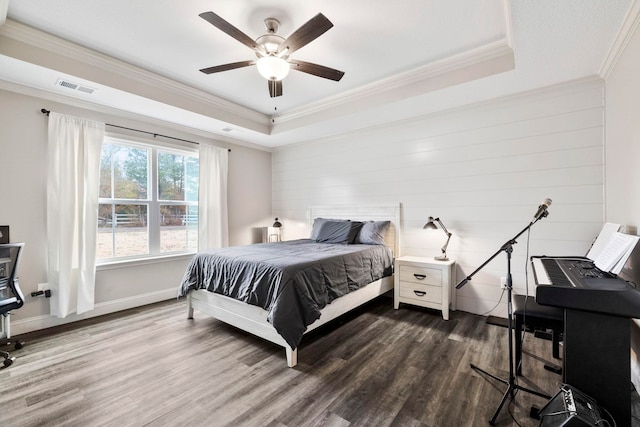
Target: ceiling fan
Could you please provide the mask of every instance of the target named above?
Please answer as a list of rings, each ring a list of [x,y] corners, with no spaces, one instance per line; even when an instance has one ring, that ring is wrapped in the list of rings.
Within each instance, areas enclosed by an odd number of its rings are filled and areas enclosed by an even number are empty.
[[[210,11],[198,15],[220,30],[247,46],[255,52],[257,59],[237,62],[201,69],[202,73],[209,74],[255,65],[262,76],[268,80],[269,93],[271,97],[282,96],[282,80],[287,76],[290,69],[299,71],[327,79],[338,81],[343,77],[344,72],[317,64],[291,59],[289,55],[312,41],[330,29],[333,25],[323,14],[319,13],[295,31],[286,39],[276,34],[280,24],[278,20],[270,17],[264,20],[267,33],[254,40],[218,15]]]

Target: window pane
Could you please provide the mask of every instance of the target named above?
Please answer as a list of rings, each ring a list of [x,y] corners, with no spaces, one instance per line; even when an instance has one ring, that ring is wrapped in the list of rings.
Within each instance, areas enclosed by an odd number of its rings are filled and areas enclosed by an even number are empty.
[[[123,205],[99,204],[98,244],[97,255],[98,258],[107,258],[125,256],[144,255],[149,253],[148,234],[148,217],[146,205]]]
[[[186,187],[185,191],[186,201],[191,201],[198,202],[199,180],[199,159],[195,157],[186,157]],[[197,213],[197,206],[196,208],[196,215]]]
[[[197,157],[190,156],[166,152],[158,152],[158,196],[159,200],[187,201],[198,201],[199,162]]]
[[[184,186],[185,176],[185,156],[163,152],[158,152],[158,196],[160,200],[175,200],[180,201],[185,200]]]
[[[149,154],[147,149],[115,145],[112,156],[113,170],[113,178],[114,198],[127,199],[148,199],[148,172]]]
[[[98,219],[97,242],[97,259],[106,258],[110,258],[114,256],[113,223],[112,225],[113,210],[114,206],[111,204],[99,204]]]
[[[198,226],[198,210],[197,206],[176,205],[161,205],[160,242],[160,250],[162,253],[187,250],[188,249],[197,249]]]
[[[114,148],[113,144],[103,143],[102,149],[100,169],[100,189],[99,198],[112,198],[112,155]]]

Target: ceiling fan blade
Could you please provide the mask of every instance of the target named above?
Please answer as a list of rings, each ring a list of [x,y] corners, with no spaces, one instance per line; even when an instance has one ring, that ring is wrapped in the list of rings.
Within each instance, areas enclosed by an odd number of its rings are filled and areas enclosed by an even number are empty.
[[[268,84],[270,96],[271,98],[275,97],[282,96],[283,92],[282,81],[280,80],[276,81],[272,80],[268,80]]]
[[[327,79],[338,81],[344,76],[344,72],[317,64],[302,61],[294,60],[289,60],[288,62],[293,65],[292,69]]]
[[[308,21],[299,28],[285,40],[280,45],[278,49],[278,53],[282,53],[286,50],[287,55],[299,49],[312,41],[333,27],[333,25],[322,13],[318,13],[317,15]]]
[[[243,32],[228,22],[218,15],[210,11],[208,12],[204,12],[198,15],[207,21],[220,30],[254,50],[256,50],[257,46],[256,42]]]
[[[202,69],[200,71],[206,74],[210,74],[225,71],[244,67],[253,65],[257,62],[254,60],[250,60],[248,61],[244,61],[232,63],[225,64]]]

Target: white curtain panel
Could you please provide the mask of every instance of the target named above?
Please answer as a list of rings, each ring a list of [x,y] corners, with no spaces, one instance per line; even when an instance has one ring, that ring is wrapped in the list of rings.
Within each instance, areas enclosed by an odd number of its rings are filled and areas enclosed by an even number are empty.
[[[48,280],[52,292],[50,303],[51,314],[58,317],[65,317],[74,312],[78,314],[94,309],[97,224],[101,151],[105,128],[104,124],[50,112],[48,123],[48,159],[47,216]]]
[[[228,150],[201,143],[199,147],[199,231],[198,242],[199,250],[228,246],[228,225],[227,192],[228,162]]]

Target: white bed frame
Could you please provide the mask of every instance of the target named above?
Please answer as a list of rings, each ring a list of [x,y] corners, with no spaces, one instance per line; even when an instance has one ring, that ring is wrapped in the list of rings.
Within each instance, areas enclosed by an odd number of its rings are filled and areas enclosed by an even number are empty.
[[[187,293],[187,306],[188,318],[192,319],[195,309],[247,332],[265,339],[284,347],[286,351],[287,365],[293,368],[297,363],[297,349],[292,349],[267,320],[267,312],[261,308],[218,294],[203,290],[198,290]],[[385,237],[385,244],[391,248],[395,257],[400,256],[400,204],[379,206],[321,206],[312,208],[310,218],[312,224],[315,218],[347,219],[356,220],[390,220],[391,224]],[[321,317],[307,327],[306,333],[328,322],[393,289],[393,277],[386,277],[335,300],[321,311]]]

